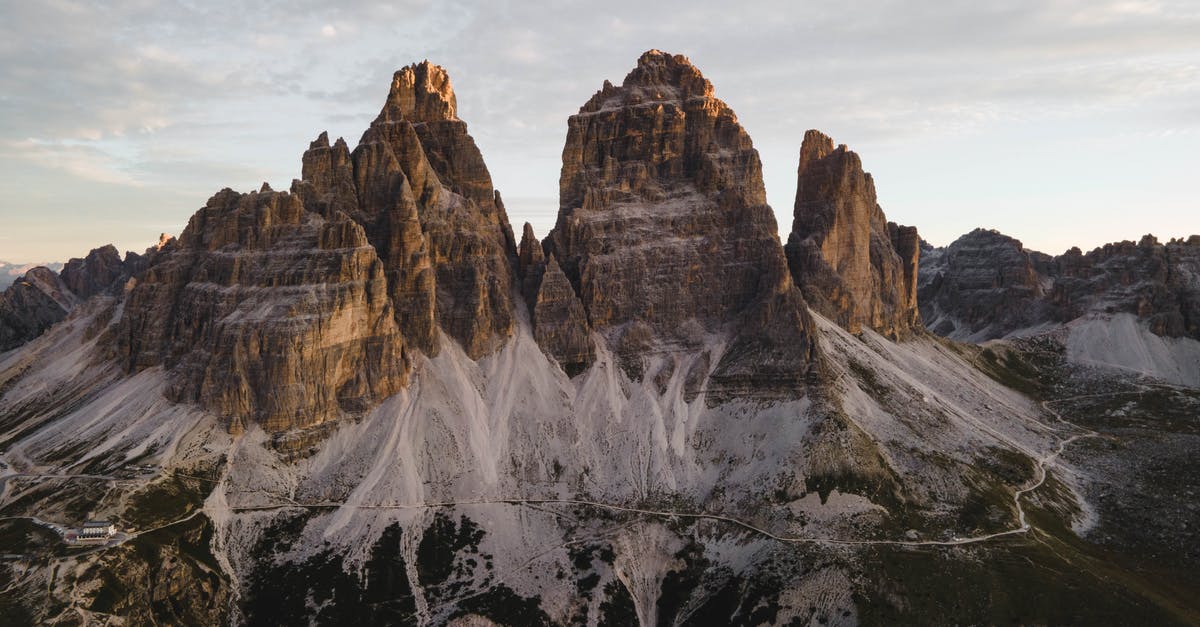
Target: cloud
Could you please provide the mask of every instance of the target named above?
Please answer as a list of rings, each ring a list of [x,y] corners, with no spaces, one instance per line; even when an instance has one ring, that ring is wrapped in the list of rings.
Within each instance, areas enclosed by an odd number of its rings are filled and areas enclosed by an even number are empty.
[[[24,161],[44,168],[60,170],[66,174],[86,181],[139,187],[143,184],[124,168],[120,160],[107,152],[88,145],[64,143],[49,143],[31,139],[21,141],[8,141],[0,142],[0,158],[5,158]]]
[[[620,0],[605,3],[438,0],[262,3],[164,1],[127,3],[9,2],[0,25],[0,148],[6,156],[63,173],[63,186],[74,180],[212,190],[262,176],[283,184],[298,171],[299,153],[321,129],[354,141],[381,105],[392,71],[425,57],[447,67],[457,90],[459,109],[484,153],[498,186],[514,197],[542,198],[555,193],[566,119],[606,80],[620,81],[642,51],[654,47],[691,56],[751,132],[777,182],[767,180],[772,201],[786,203],[794,180],[794,153],[805,129],[820,126],[855,146],[917,145],[1029,124],[1074,128],[1091,119],[1088,134],[1189,132],[1200,127],[1200,6],[1188,1],[1019,0],[1007,3],[867,2],[842,5],[771,1],[660,3]],[[0,206],[0,218],[36,200],[15,198]]]

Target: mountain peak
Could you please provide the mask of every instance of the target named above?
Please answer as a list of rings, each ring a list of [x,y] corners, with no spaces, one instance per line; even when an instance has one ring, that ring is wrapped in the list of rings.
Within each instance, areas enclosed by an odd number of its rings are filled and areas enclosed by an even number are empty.
[[[619,88],[606,80],[602,88],[580,109],[580,113],[598,112],[630,105],[638,105],[649,102],[668,102],[681,103],[695,97],[715,100],[713,86],[689,60],[686,56],[669,54],[653,48],[641,55],[635,67],[627,74]],[[724,103],[719,103],[720,108],[728,110]]]
[[[400,114],[403,118],[415,123],[450,120],[457,120],[457,103],[448,73],[441,67],[427,60],[404,67],[394,74],[385,110],[392,109]]]
[[[865,325],[885,335],[898,337],[917,327],[916,288],[918,237],[915,229],[889,223],[878,204],[872,177],[864,171],[860,157],[844,145],[835,145],[830,137],[817,130],[808,130],[805,135],[800,152],[793,226],[787,247],[792,276],[813,308],[856,334]]]

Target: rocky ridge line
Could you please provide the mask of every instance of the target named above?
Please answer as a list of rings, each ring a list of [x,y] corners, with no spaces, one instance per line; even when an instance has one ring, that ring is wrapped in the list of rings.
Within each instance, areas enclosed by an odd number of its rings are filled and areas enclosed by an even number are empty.
[[[0,352],[16,348],[38,337],[51,327],[66,318],[75,307],[98,294],[111,291],[130,277],[144,269],[150,258],[173,239],[162,233],[159,244],[146,250],[142,255],[128,251],[123,260],[115,247],[110,244],[91,250],[84,258],[71,258],[57,274],[43,265],[32,268],[0,294]]]
[[[1025,249],[1021,242],[993,230],[976,229],[942,249],[923,244],[919,294],[922,314],[931,331],[955,339],[977,341],[999,338],[1023,329],[1066,323],[1088,314],[1134,313],[1157,336],[1200,338],[1200,235],[1161,243],[1149,234],[1137,242],[1127,241],[1109,244],[1086,253],[1075,247],[1056,257]]]

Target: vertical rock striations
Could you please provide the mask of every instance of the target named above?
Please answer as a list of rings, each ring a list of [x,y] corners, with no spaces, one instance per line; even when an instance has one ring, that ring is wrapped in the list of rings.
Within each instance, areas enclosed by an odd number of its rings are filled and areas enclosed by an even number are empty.
[[[325,132],[312,142],[302,158],[302,179],[293,182],[291,193],[276,193],[268,187],[247,195],[223,190],[193,217],[180,241],[152,261],[129,296],[122,322],[120,353],[131,371],[160,365],[170,370],[171,398],[200,404],[227,417],[233,426],[254,422],[275,433],[302,429],[368,410],[405,385],[412,350],[436,355],[443,330],[474,359],[492,352],[512,333],[516,251],[504,208],[478,150],[456,112],[455,97],[444,69],[425,62],[396,72],[385,105],[352,152],[342,138],[331,144]]]
[[[536,237],[530,224],[526,222],[523,227],[522,239],[518,247],[518,274],[521,281],[522,294],[531,313],[535,307],[537,299],[537,292],[546,269],[546,260],[542,244]]]
[[[365,410],[398,390],[405,381],[404,345],[389,302],[384,267],[361,227],[343,213],[326,218],[306,210],[298,196],[270,191],[241,194],[225,189],[192,217],[174,249],[146,271],[128,296],[120,331],[120,351],[131,370],[161,365],[172,372],[168,394],[172,400],[197,403],[228,418],[234,426],[253,420],[272,432],[307,427]]]
[[[560,182],[560,209],[556,225],[545,244],[578,296],[590,328],[600,332],[628,366],[648,350],[700,347],[707,335],[730,332],[733,337],[716,377],[732,387],[798,380],[807,370],[814,344],[803,301],[789,277],[773,214],[766,202],[758,154],[730,107],[714,97],[712,86],[686,58],[653,50],[644,54],[619,88],[607,82],[569,121]],[[545,315],[537,317],[536,325],[552,324]],[[536,302],[557,301],[539,294]]]
[[[551,256],[544,268],[544,274],[538,284],[532,314],[536,340],[560,365],[571,377],[581,372],[594,360],[594,352],[583,306],[555,258]]]
[[[84,300],[108,288],[119,278],[127,276],[127,271],[118,250],[110,244],[93,250],[84,258],[73,258],[66,263],[60,275],[64,283],[75,295]]]
[[[341,139],[331,147],[323,133],[304,156],[303,180],[295,188],[312,210],[320,212],[343,211],[362,225],[385,265],[397,319],[416,347],[431,355],[437,351],[436,330],[439,326],[457,340],[471,357],[478,358],[496,349],[511,333],[515,246],[506,213],[479,151],[456,112],[456,99],[444,69],[424,61],[396,72],[383,108],[352,154]]]
[[[792,276],[812,308],[854,333],[866,326],[892,338],[902,337],[919,324],[916,295],[919,242],[915,228],[888,223],[878,204],[872,176],[864,171],[859,156],[842,145],[835,148],[832,139],[817,131],[806,132],[800,155],[793,227],[786,248]]]
[[[919,297],[922,318],[929,329],[937,334],[959,340],[982,340],[1001,337],[1013,331],[1034,326],[1046,321],[1061,319],[1061,314],[1046,298],[1045,287],[1035,265],[1037,253],[1026,251],[1020,242],[995,231],[976,229],[935,254],[923,251]]]
[[[1050,286],[1050,299],[1061,311],[1066,321],[1093,312],[1136,314],[1154,334],[1167,337],[1189,337],[1200,340],[1200,236],[1193,235],[1187,239],[1173,239],[1164,244],[1151,235],[1145,235],[1136,243],[1130,241],[1108,244],[1085,254],[1075,248],[1053,259],[1054,263],[1042,272]]]

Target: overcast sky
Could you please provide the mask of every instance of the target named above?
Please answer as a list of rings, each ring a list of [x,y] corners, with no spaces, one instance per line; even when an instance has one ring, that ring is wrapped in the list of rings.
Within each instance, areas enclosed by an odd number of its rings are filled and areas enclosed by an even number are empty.
[[[738,115],[762,155],[769,198],[785,234],[790,228],[798,149],[806,128],[819,128],[858,152],[875,177],[881,203],[890,220],[916,225],[925,238],[940,245],[979,225],[998,229],[1050,254],[1153,233],[1163,239],[1200,232],[1200,206],[1195,189],[1200,160],[1200,2],[1117,1],[905,2],[894,1],[830,3],[778,2],[348,2],[300,1],[247,3],[134,1],[122,3],[0,0],[0,259],[20,262],[62,260],[104,243],[141,251],[163,231],[178,235],[191,214],[222,186],[247,191],[266,181],[283,190],[299,175],[301,153],[323,129],[354,144],[381,106],[396,68],[427,58],[449,69],[460,111],[479,145],[516,227],[528,219],[542,237],[553,223],[566,120],[607,79],[619,83],[645,49],[656,48],[689,56]]]

